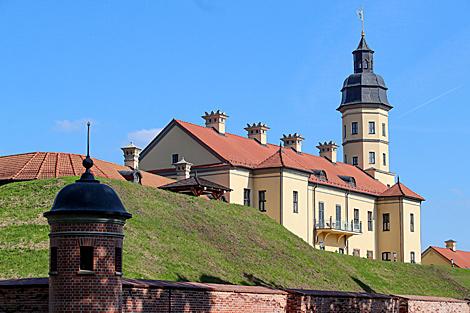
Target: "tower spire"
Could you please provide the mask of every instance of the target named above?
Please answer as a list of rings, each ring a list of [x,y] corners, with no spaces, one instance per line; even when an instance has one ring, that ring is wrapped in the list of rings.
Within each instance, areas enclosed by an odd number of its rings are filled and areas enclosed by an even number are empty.
[[[91,124],[88,120],[87,124],[87,154],[85,159],[83,160],[82,164],[85,169],[85,171],[81,176],[79,181],[97,182],[90,170],[93,166],[94,165],[93,161],[90,156],[90,128]]]
[[[361,8],[357,9],[356,12],[357,15],[361,21],[362,26],[361,37],[365,37],[364,18],[364,10],[362,6]]]

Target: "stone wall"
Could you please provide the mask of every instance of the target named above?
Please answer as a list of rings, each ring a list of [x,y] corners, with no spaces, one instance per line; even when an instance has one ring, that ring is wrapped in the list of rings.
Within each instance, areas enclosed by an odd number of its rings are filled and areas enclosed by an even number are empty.
[[[293,289],[289,290],[280,290],[263,287],[226,285],[182,282],[152,281],[123,279],[122,307],[124,313],[229,313],[237,312],[252,313],[373,313],[470,313],[470,307],[467,301],[447,298],[412,296],[398,296],[362,293],[306,290]],[[0,281],[0,313],[48,313],[48,296],[49,290],[47,278],[38,278]]]

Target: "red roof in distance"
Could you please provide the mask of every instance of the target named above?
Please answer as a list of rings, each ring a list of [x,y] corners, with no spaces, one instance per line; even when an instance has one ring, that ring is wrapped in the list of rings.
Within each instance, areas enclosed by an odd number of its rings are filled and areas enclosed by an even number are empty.
[[[84,155],[68,153],[54,152],[32,152],[21,154],[4,156],[0,156],[0,181],[21,181],[39,179],[55,178],[69,176],[79,176],[85,171],[81,163],[85,157]],[[94,176],[120,180],[126,180],[119,171],[131,171],[129,167],[93,158],[94,165],[91,170]],[[168,178],[143,171],[140,171],[141,176],[141,184],[147,186],[158,187],[174,181]]]
[[[451,262],[452,259],[453,261],[455,266],[459,267],[460,268],[465,268],[470,269],[470,252],[466,251],[459,250],[455,250],[455,251],[449,248],[444,248],[433,246],[432,246],[428,248],[434,250],[439,254]]]

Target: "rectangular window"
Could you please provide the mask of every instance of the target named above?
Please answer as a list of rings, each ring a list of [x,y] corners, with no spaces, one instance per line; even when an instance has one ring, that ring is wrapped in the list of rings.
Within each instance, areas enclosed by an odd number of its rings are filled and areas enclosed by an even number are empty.
[[[94,269],[94,264],[93,266],[94,260],[94,248],[91,246],[80,246],[80,270],[91,271],[95,270]]]
[[[344,163],[348,163],[347,155],[345,153],[344,158]]]
[[[360,257],[360,249],[353,249],[353,256]]]
[[[358,164],[358,157],[357,156],[353,156],[352,159],[352,165],[353,165],[357,166]]]
[[[353,135],[358,134],[358,122],[352,122],[351,127],[351,134]]]
[[[354,222],[355,226],[359,224],[360,220],[359,222],[359,209],[354,209]]]
[[[250,206],[251,204],[251,190],[249,189],[244,189],[244,205],[246,206]]]
[[[341,205],[336,205],[336,227],[337,229],[341,229],[341,217],[342,219],[341,215],[342,211]]]
[[[416,263],[415,256],[415,252],[411,251],[413,252],[410,252],[410,263]]]
[[[384,123],[382,123],[382,136],[384,136],[385,138],[386,134],[386,124]]]
[[[343,254],[344,254],[344,248],[339,248],[338,251],[338,253]]]
[[[414,232],[414,215],[412,212],[410,215],[410,232]]]
[[[390,231],[390,214],[388,213],[384,213],[383,216],[383,231]]]
[[[262,212],[266,212],[266,205],[265,207],[266,201],[266,192],[264,189],[263,191],[259,191],[259,210]]]
[[[122,248],[120,247],[115,247],[115,272],[120,273],[122,273]]]
[[[373,259],[373,251],[369,250],[367,250],[367,258],[369,259]]]
[[[50,272],[53,273],[57,273],[57,257],[58,259],[57,251],[57,247],[51,247],[50,250]]]
[[[382,156],[383,156],[383,165],[386,166],[387,164],[386,154],[384,152]]]
[[[368,231],[373,231],[373,213],[372,211],[368,211]]]
[[[178,162],[179,160],[179,155],[177,154],[172,154],[172,164],[174,164]]]
[[[345,138],[347,133],[346,130],[346,125],[344,125],[343,130],[343,140]]]
[[[383,252],[382,255],[382,260],[385,261],[391,261],[391,252]]]
[[[369,152],[369,164],[375,164],[375,152]]]
[[[294,213],[298,213],[298,193],[297,191],[293,191],[293,211]]]
[[[368,123],[369,127],[369,134],[375,134],[375,122],[373,121],[371,121]]]
[[[323,202],[319,202],[319,219],[318,217],[319,223],[319,227],[322,228],[324,227],[324,204]]]

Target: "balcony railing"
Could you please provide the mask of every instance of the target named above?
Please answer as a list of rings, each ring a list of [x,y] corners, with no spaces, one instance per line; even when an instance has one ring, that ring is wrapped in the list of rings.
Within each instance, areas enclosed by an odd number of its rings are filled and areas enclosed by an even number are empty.
[[[362,233],[362,221],[352,220],[350,222],[333,220],[331,216],[330,219],[326,221],[324,220],[317,220],[319,221],[315,224],[316,229],[329,229],[343,231],[359,233]]]

